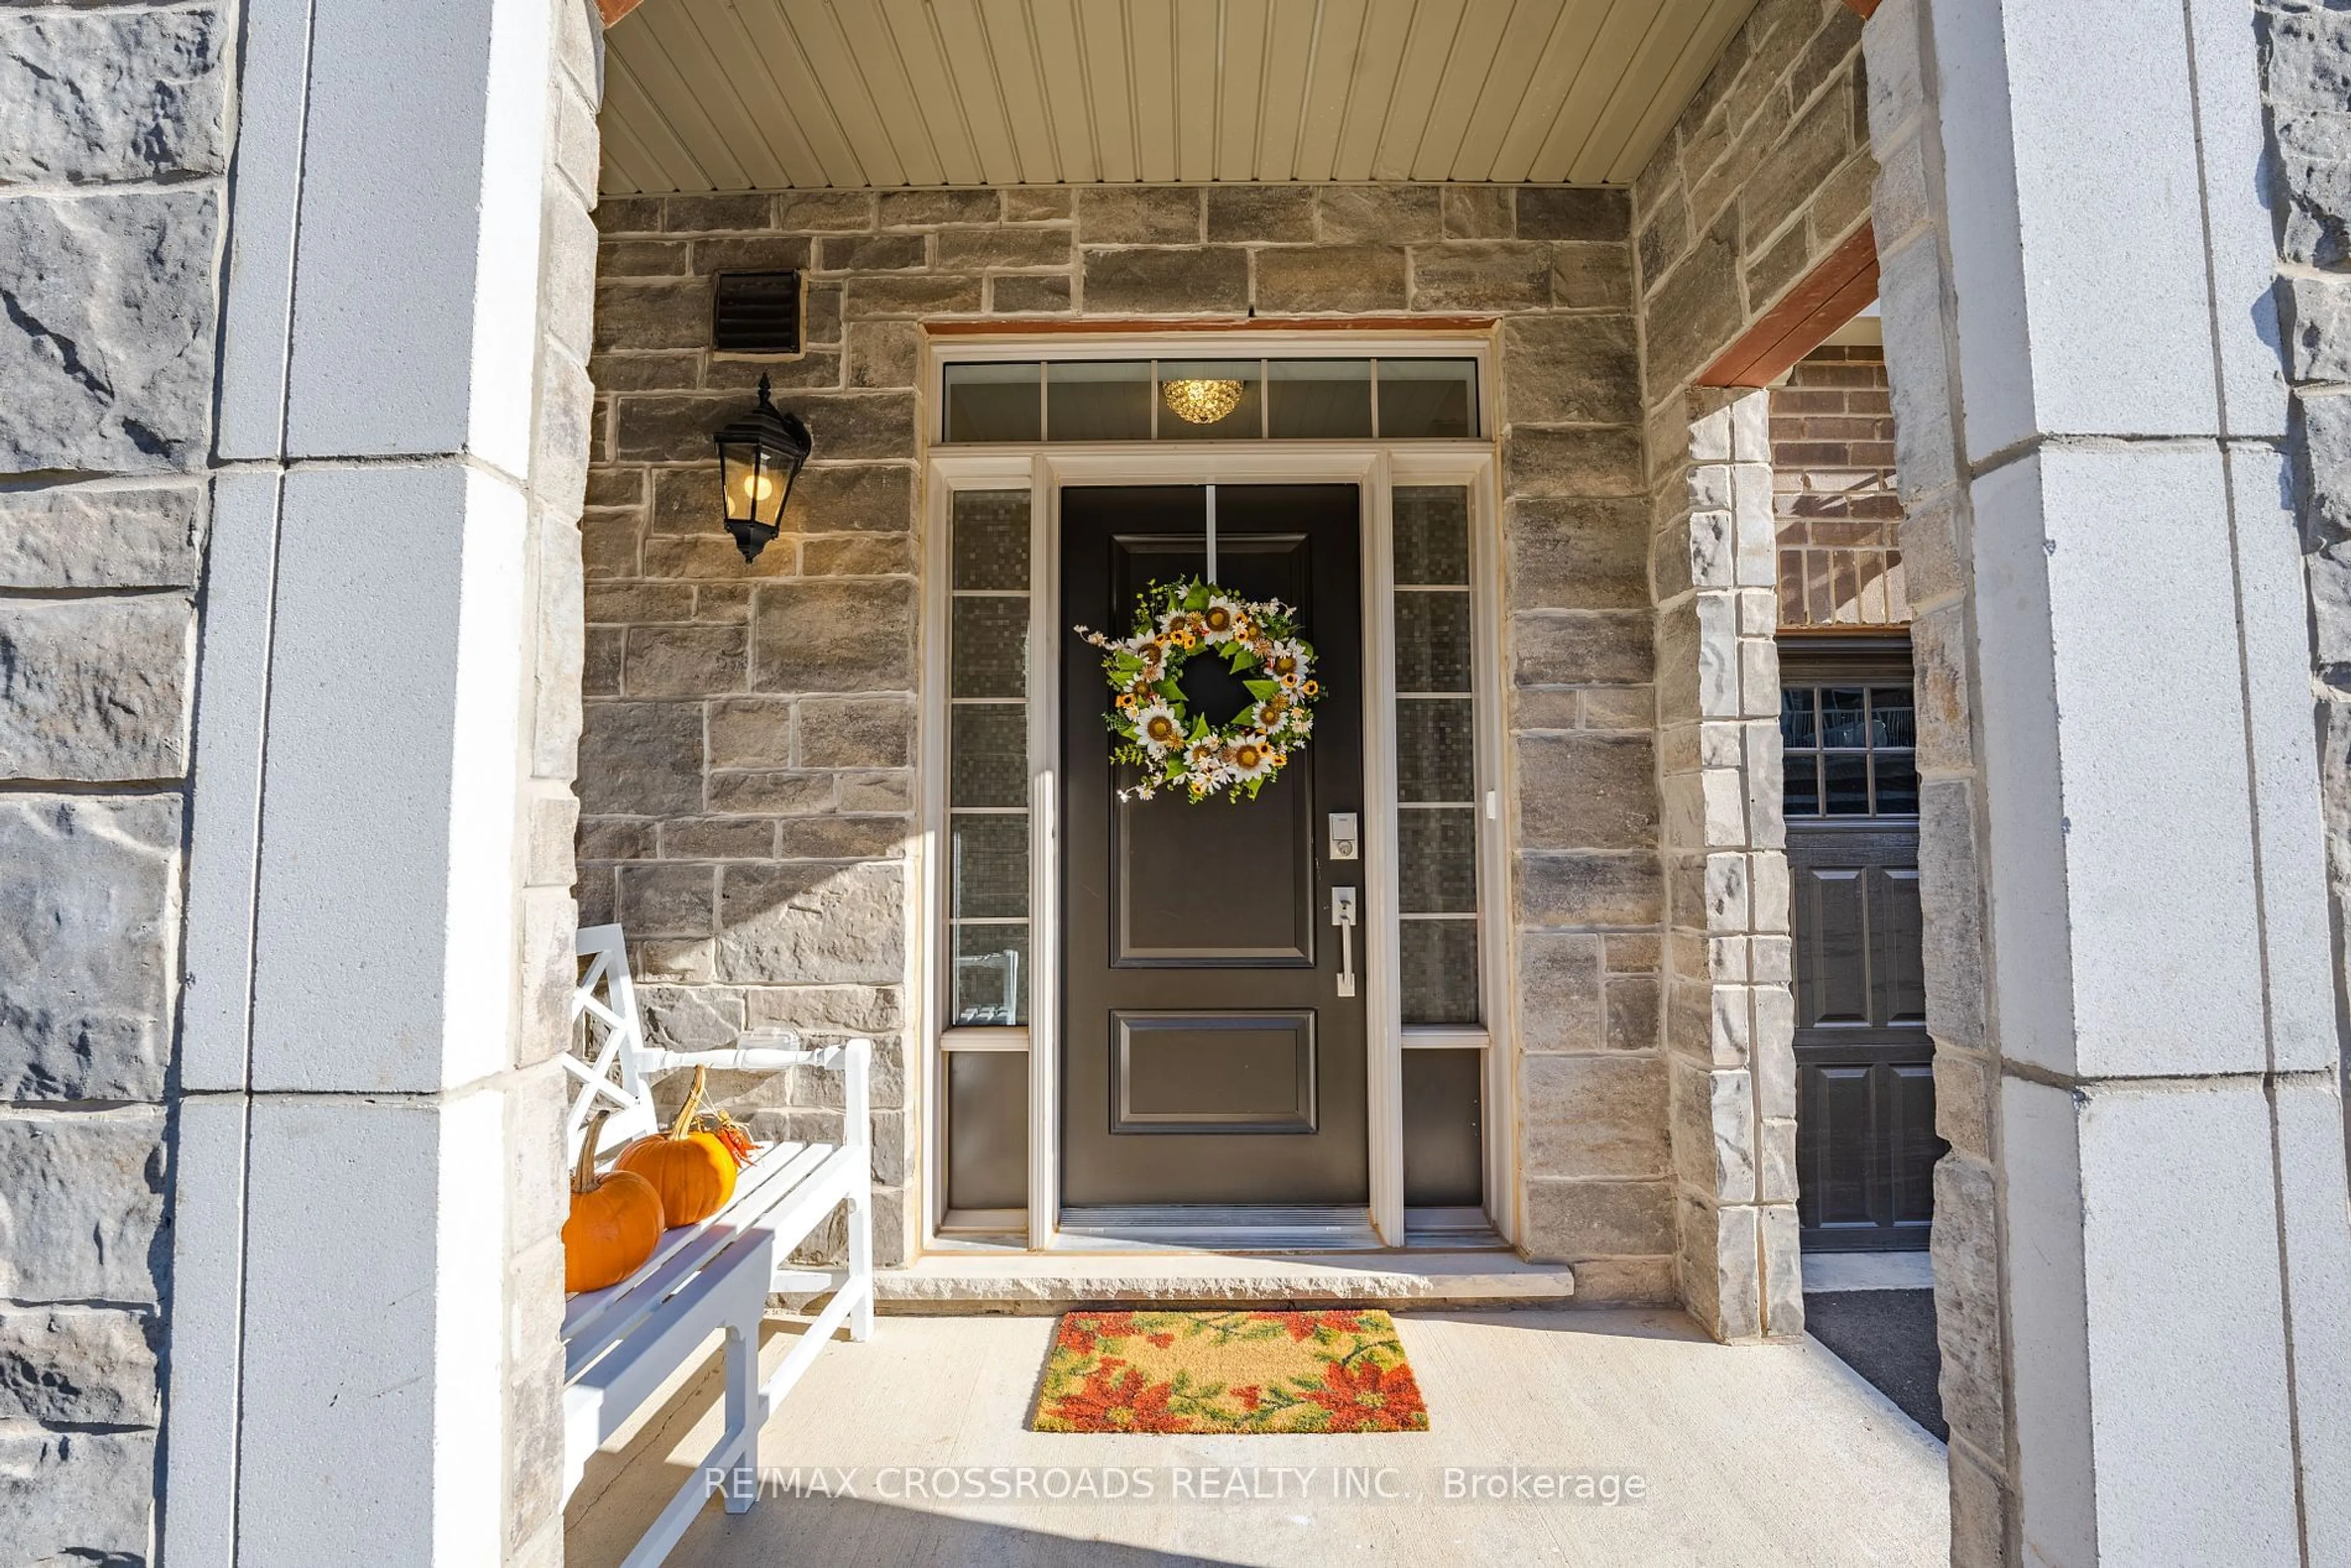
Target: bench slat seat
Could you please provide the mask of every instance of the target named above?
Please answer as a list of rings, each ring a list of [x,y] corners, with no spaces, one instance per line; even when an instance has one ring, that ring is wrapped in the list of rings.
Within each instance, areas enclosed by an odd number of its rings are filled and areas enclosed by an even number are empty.
[[[780,1145],[765,1149],[757,1164],[742,1172],[735,1199],[723,1211],[699,1225],[676,1227],[665,1231],[653,1257],[627,1279],[607,1289],[569,1295],[561,1331],[569,1361],[576,1367],[595,1356],[767,1213],[780,1197],[816,1173],[827,1159],[843,1151],[824,1145]]]
[[[586,1021],[588,1053],[562,1059],[576,1089],[566,1124],[569,1157],[576,1161],[598,1110],[610,1111],[599,1145],[599,1160],[658,1130],[648,1075],[688,1066],[751,1072],[810,1068],[841,1073],[843,1139],[837,1144],[783,1141],[756,1145],[725,1208],[698,1224],[671,1228],[644,1264],[613,1287],[568,1297],[561,1332],[566,1354],[564,1411],[566,1496],[580,1482],[589,1459],[666,1380],[698,1355],[714,1333],[725,1336],[726,1418],[718,1441],[626,1559],[625,1568],[653,1568],[687,1529],[718,1480],[729,1513],[747,1510],[756,1497],[758,1430],[837,1330],[861,1341],[872,1333],[873,1299],[871,1243],[870,1041],[859,1040],[808,1050],[789,1031],[746,1032],[732,1048],[682,1052],[645,1045],[619,925],[582,928],[577,950],[587,964],[574,999],[574,1016]],[[764,1383],[758,1373],[759,1325],[770,1292],[831,1295]],[[792,1265],[789,1256],[845,1204],[848,1220],[848,1264],[834,1270]]]

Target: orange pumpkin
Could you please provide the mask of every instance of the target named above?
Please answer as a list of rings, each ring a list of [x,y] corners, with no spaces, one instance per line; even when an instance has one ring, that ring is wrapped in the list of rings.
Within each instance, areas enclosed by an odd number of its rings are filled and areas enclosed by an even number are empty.
[[[637,1174],[650,1182],[659,1196],[669,1225],[695,1224],[721,1210],[734,1194],[738,1166],[733,1153],[718,1134],[695,1129],[695,1119],[705,1092],[707,1068],[697,1067],[692,1091],[668,1133],[641,1139],[622,1152],[616,1163],[619,1169]]]
[[[593,1166],[605,1113],[600,1113],[588,1128],[572,1179],[569,1213],[561,1233],[565,1249],[566,1291],[571,1292],[598,1290],[618,1283],[640,1268],[653,1254],[664,1228],[664,1215],[658,1192],[643,1176],[618,1168],[600,1176]]]

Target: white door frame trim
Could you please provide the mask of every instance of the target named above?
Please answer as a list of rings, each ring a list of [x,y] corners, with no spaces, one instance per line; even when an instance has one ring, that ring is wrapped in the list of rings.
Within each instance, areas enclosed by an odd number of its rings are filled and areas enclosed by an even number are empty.
[[[946,1056],[948,1050],[1029,1051],[1029,1249],[1062,1247],[1059,1180],[1060,875],[1058,758],[1063,700],[1056,659],[1032,663],[1028,710],[1030,777],[1029,1023],[1025,1030],[980,1030],[949,1042],[944,874],[947,822],[946,753],[951,497],[962,489],[1030,489],[1030,648],[1059,647],[1061,491],[1071,485],[1352,483],[1361,496],[1365,831],[1364,875],[1371,1224],[1385,1246],[1405,1245],[1401,1053],[1410,1047],[1483,1047],[1484,1149],[1488,1216],[1505,1239],[1516,1236],[1517,1116],[1510,1048],[1512,1004],[1503,812],[1501,575],[1494,442],[1475,438],[1451,441],[1046,444],[928,447],[925,455],[920,918],[921,993],[914,1012],[923,1042],[926,1198],[922,1205],[922,1245],[935,1247],[946,1212]],[[1405,1030],[1400,1018],[1391,491],[1396,484],[1459,485],[1470,491],[1477,774],[1481,812],[1479,861],[1482,1029]],[[935,344],[925,383],[934,386],[943,359],[1165,358],[1165,348],[1197,354],[1362,354],[1379,346],[1353,334],[1307,341],[1288,333],[1272,341],[1054,340],[988,340]],[[1488,339],[1438,344],[1421,333],[1409,345],[1424,356],[1443,348],[1479,361],[1483,402]]]
[[[1505,1239],[1516,1233],[1517,1115],[1510,1062],[1510,941],[1504,908],[1506,852],[1501,801],[1499,570],[1491,444],[1471,441],[1413,444],[1257,442],[1174,446],[1115,444],[978,451],[932,448],[927,463],[923,756],[943,756],[946,734],[951,498],[960,489],[1031,490],[1030,647],[1059,647],[1061,494],[1070,485],[1350,483],[1362,502],[1365,829],[1364,874],[1371,1221],[1386,1246],[1405,1244],[1403,1158],[1402,1053],[1406,1048],[1483,1047],[1487,1209]],[[1479,835],[1482,1028],[1405,1031],[1400,1018],[1391,496],[1396,483],[1459,485],[1471,491],[1478,790],[1487,808]],[[1025,1042],[1029,1060],[1029,1247],[1044,1251],[1059,1245],[1059,750],[1062,700],[1056,661],[1032,664],[1029,705],[1031,834],[1029,1022],[1025,1030],[986,1030],[951,1046],[942,1021],[925,1028],[924,1080],[929,1087],[925,1170],[937,1174],[924,1210],[924,1245],[933,1245],[945,1213],[945,1056],[947,1049],[1018,1050]],[[943,867],[946,828],[946,769],[923,769],[923,1019],[947,1017]]]

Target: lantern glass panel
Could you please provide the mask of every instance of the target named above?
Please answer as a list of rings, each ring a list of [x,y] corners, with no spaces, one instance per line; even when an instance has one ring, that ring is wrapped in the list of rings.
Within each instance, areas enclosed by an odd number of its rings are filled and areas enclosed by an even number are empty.
[[[768,452],[756,443],[733,443],[722,447],[726,511],[730,518],[747,520],[770,528],[778,526],[791,475],[789,457]]]

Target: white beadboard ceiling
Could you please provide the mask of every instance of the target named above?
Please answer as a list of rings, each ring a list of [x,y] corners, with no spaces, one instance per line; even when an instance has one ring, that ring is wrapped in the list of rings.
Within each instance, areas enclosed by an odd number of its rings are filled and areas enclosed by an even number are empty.
[[[1756,0],[648,0],[609,29],[601,182],[607,193],[1074,183],[1422,181],[1625,183],[1637,175]]]

